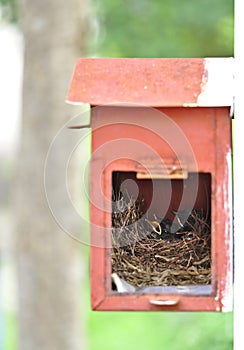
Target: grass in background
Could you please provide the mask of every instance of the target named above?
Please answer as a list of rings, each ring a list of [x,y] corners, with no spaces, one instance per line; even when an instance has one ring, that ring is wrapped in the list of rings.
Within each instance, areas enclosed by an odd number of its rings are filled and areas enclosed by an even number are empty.
[[[4,350],[13,350],[17,349],[17,324],[16,315],[15,313],[10,311],[6,311],[4,317],[5,315],[5,324],[4,331],[5,329],[4,340]]]
[[[89,350],[128,350],[132,349],[149,350],[155,350],[159,349],[170,350],[213,350],[229,350],[233,349],[233,344],[232,313],[213,313],[199,312],[195,313],[145,312],[103,312],[89,311],[89,316],[88,320],[89,326]]]

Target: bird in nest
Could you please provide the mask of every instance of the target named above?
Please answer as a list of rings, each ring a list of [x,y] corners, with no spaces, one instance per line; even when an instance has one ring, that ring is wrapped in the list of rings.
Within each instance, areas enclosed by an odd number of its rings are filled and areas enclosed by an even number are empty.
[[[160,239],[168,239],[175,238],[177,237],[175,233],[172,233],[172,221],[166,218],[160,219],[157,218],[157,219],[151,221],[147,220],[150,226],[149,225],[149,229],[153,235]]]
[[[173,222],[167,218],[159,218],[155,217],[155,220],[151,221],[148,220],[152,231],[151,231],[157,238],[166,239],[175,238],[179,238],[188,232],[194,231],[194,226],[196,223],[196,215],[195,217],[196,211],[192,211],[187,209],[179,211],[172,210],[172,212],[175,216],[175,220]]]

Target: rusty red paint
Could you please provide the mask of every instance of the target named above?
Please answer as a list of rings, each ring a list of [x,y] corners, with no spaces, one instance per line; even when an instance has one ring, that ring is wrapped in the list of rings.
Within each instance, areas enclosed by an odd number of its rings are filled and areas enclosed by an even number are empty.
[[[197,168],[199,172],[211,174],[212,180],[210,201],[212,210],[212,283],[213,291],[211,295],[205,296],[187,296],[181,295],[179,303],[173,306],[158,306],[150,304],[149,300],[155,299],[155,295],[127,295],[115,294],[111,292],[111,261],[110,248],[91,248],[91,275],[92,305],[95,310],[144,310],[159,311],[164,310],[189,311],[220,311],[225,308],[224,303],[224,296],[228,294],[227,285],[231,258],[230,253],[231,231],[230,217],[231,213],[231,194],[228,190],[229,186],[229,169],[228,158],[231,150],[229,108],[223,108],[165,108],[161,110],[177,124],[187,137],[194,152],[197,162]],[[91,222],[96,222],[100,228],[92,226],[91,234],[92,244],[106,244],[108,237],[103,228],[111,228],[111,218],[108,207],[104,203],[102,197],[98,200],[98,173],[100,177],[105,198],[111,198],[112,194],[111,173],[116,170],[127,171],[133,171],[137,168],[133,160],[116,159],[116,152],[120,152],[119,145],[114,144],[112,150],[111,145],[114,141],[129,138],[145,143],[156,150],[160,157],[169,159],[174,157],[173,150],[164,146],[164,141],[158,137],[150,137],[150,130],[140,130],[142,125],[150,125],[160,130],[160,113],[157,118],[153,111],[151,117],[148,108],[144,114],[142,109],[117,107],[96,107],[92,113],[92,121],[93,137],[92,148],[94,157],[91,163]],[[140,149],[135,148],[131,153],[138,162],[146,158],[147,154],[141,154]],[[175,295],[156,295],[158,299],[166,298],[173,299]],[[141,125],[133,125],[133,121],[140,115]],[[200,207],[204,206],[201,192],[198,199]],[[194,164],[188,163],[188,171],[194,171]],[[117,124],[122,119],[125,125]]]
[[[231,145],[231,127],[229,107],[197,107],[197,100],[208,73],[204,67],[204,59],[80,59],[77,64],[72,81],[67,100],[76,103],[89,103],[94,106],[103,105],[92,108],[91,115],[92,139],[92,151],[90,189],[91,247],[91,296],[92,308],[98,310],[137,310],[160,311],[219,311],[230,309],[231,302],[227,300],[231,295],[232,243],[231,204],[231,167],[230,163]],[[156,172],[160,169],[158,158],[164,160],[168,165],[177,164],[179,154],[183,165],[188,173],[202,173],[203,183],[209,185],[208,193],[211,207],[212,273],[212,291],[209,295],[142,294],[133,293],[121,294],[111,290],[111,220],[112,171],[131,172],[139,170],[138,163],[145,163]],[[183,134],[194,154],[194,160],[186,151],[188,145],[179,143],[177,152],[165,138],[168,125],[162,124],[165,116],[176,126],[175,133],[176,138]],[[196,200],[196,206],[207,208],[206,198],[202,190],[198,190]],[[155,305],[149,301],[177,300],[174,306],[166,306]],[[135,104],[159,108],[134,107],[105,106],[114,103]],[[175,185],[175,197],[171,203],[167,215],[178,200],[177,194],[180,188]],[[145,197],[150,194],[150,188],[145,187]],[[203,174],[211,174],[211,181],[205,178]],[[127,151],[127,157],[121,156],[121,150]],[[187,105],[194,105],[194,108],[182,107]],[[156,153],[156,157],[152,157],[151,150]],[[153,211],[157,211],[157,199]]]
[[[197,99],[201,91],[202,78],[207,75],[204,66],[204,59],[200,58],[189,59],[187,58],[174,59],[162,58],[150,58],[146,59],[138,58],[129,59],[113,58],[83,58],[78,60],[66,101],[74,103],[88,103],[92,105],[99,105],[119,103],[134,104],[140,104],[144,106],[180,106],[197,103]]]

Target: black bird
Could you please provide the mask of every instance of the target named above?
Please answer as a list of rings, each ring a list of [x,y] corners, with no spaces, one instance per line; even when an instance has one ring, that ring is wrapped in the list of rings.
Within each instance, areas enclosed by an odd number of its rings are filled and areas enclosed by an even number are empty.
[[[175,224],[175,229],[178,231],[192,231],[194,230],[194,226],[196,222],[195,217],[194,219],[193,211],[189,209],[184,209],[186,210],[182,210],[178,211],[172,210],[172,212],[175,216],[176,221]]]
[[[147,220],[149,224],[148,230],[151,230],[151,233],[158,238],[162,239],[166,239],[179,238],[183,236],[187,233],[194,231],[197,221],[198,217],[205,217],[202,211],[187,209],[178,211],[174,210],[171,211],[175,216],[173,222],[167,218],[159,218],[155,217],[155,220],[151,221]]]
[[[178,211],[172,210],[172,212],[175,216],[176,222],[176,227],[178,224],[179,230],[178,228],[178,232],[185,231],[190,232],[195,230],[199,221],[201,222],[205,222],[206,225],[210,225],[210,221],[206,214],[205,214],[203,210],[198,210],[194,209],[190,210],[191,209],[184,209],[186,210],[182,210]]]

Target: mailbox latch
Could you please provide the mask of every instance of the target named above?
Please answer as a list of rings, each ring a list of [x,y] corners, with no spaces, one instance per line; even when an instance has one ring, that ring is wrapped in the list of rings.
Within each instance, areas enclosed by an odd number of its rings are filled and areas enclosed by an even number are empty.
[[[181,162],[170,159],[162,160],[162,162],[158,163],[153,162],[150,158],[150,160],[147,159],[142,161],[136,165],[136,178],[139,179],[186,179],[188,176],[188,172],[186,166]]]

